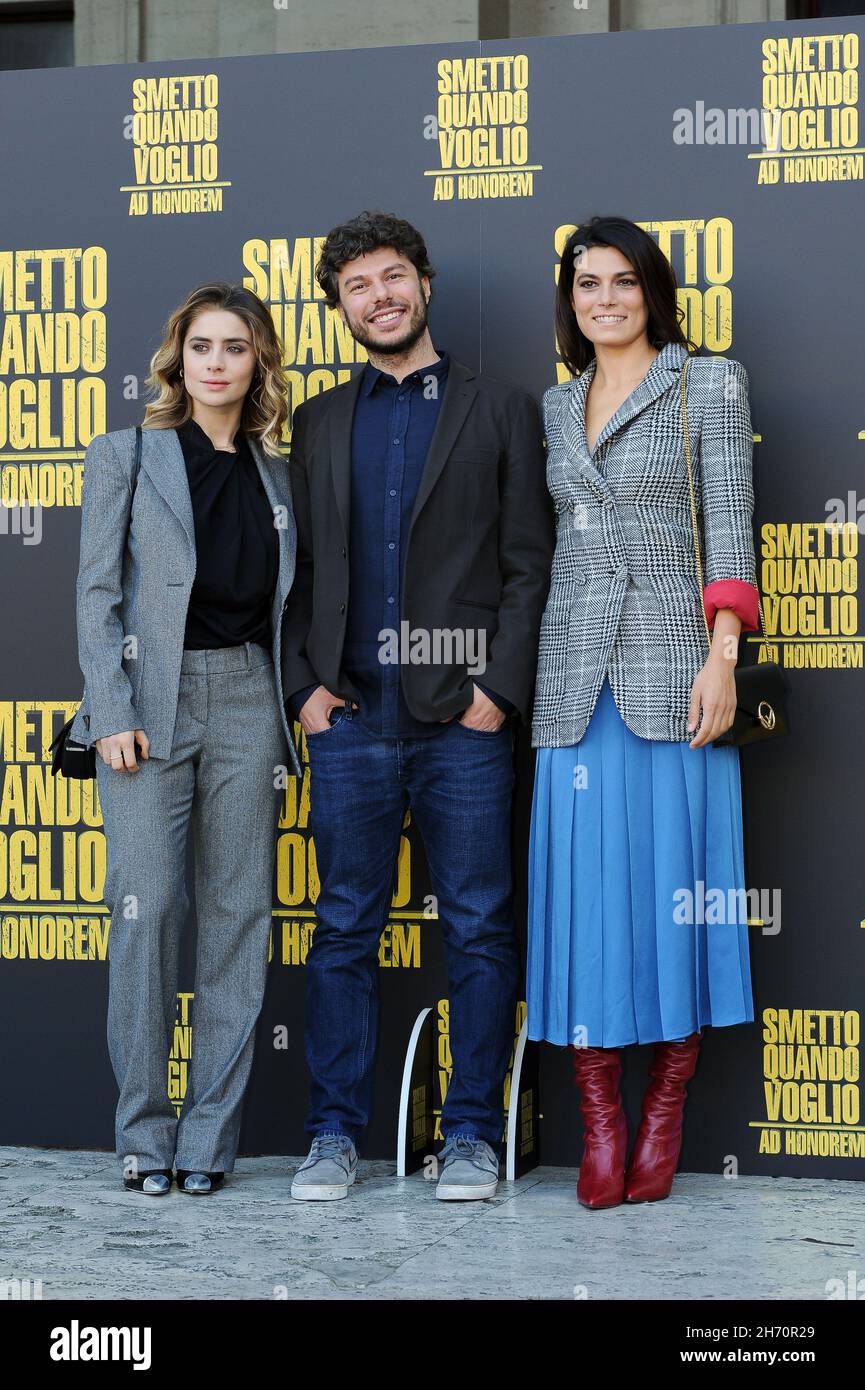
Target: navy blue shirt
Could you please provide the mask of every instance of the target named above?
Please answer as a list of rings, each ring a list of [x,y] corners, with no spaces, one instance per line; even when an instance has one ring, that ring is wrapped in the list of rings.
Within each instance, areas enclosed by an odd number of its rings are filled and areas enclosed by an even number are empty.
[[[368,361],[364,367],[352,423],[349,571],[350,588],[342,668],[361,696],[356,717],[378,737],[411,738],[430,736],[444,730],[443,722],[418,720],[409,709],[403,695],[400,661],[382,662],[383,632],[391,633],[398,653],[400,648],[401,582],[412,512],[447,381],[449,357],[443,350],[438,361],[412,372],[400,382]],[[292,699],[295,716],[317,685],[298,691]],[[481,687],[502,708],[510,712],[512,705]]]

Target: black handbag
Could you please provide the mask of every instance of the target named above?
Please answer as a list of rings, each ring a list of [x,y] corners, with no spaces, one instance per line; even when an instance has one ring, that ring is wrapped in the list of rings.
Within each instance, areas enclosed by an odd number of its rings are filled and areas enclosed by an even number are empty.
[[[96,756],[95,743],[88,745],[72,739],[70,733],[75,716],[63,725],[49,747],[52,757],[51,767],[53,775],[62,775],[66,777],[86,780],[94,778],[96,774]],[[136,429],[135,451],[133,471],[133,495],[140,469],[142,445],[142,429],[139,424]]]
[[[786,702],[787,682],[782,670],[776,662],[762,662],[751,666],[736,667],[734,673],[737,707],[733,725],[712,742],[716,745],[743,745],[787,734],[789,730]],[[693,481],[690,441],[686,408],[686,374],[690,358],[683,365],[681,376],[682,407],[685,453],[688,475],[692,521],[702,611],[708,645],[711,649],[711,636],[703,602],[703,576]],[[758,596],[758,625],[762,626],[760,601]]]
[[[61,774],[67,778],[92,779],[96,772],[95,760],[96,756],[95,744],[85,745],[71,738],[70,732],[74,717],[61,727],[49,750],[52,754],[52,772],[55,776]]]

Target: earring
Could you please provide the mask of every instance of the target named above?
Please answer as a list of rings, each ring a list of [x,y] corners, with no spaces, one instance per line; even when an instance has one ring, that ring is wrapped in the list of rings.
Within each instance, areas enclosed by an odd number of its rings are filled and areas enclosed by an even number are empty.
[[[183,379],[184,375],[183,367],[182,369],[181,367],[179,374],[181,380]]]

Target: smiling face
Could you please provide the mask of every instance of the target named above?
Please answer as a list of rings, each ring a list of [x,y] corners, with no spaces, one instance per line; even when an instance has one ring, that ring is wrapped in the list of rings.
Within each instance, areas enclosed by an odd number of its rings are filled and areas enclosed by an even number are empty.
[[[584,335],[596,345],[624,347],[645,336],[648,323],[648,306],[639,281],[630,263],[617,248],[603,246],[593,246],[583,251],[577,260],[571,300],[578,326]]]
[[[235,406],[243,401],[252,381],[257,361],[250,331],[243,319],[232,311],[213,308],[202,311],[191,322],[183,347],[184,386],[194,401],[212,408]]]
[[[337,309],[356,340],[369,351],[381,355],[394,355],[407,352],[421,338],[427,327],[427,303],[430,291],[429,278],[419,278],[415,265],[392,248],[383,247],[343,264],[338,273],[340,303]]]

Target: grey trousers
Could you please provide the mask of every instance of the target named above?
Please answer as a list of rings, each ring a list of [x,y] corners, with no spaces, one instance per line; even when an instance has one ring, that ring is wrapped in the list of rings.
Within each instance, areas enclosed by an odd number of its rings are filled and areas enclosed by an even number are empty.
[[[96,755],[97,780],[108,849],[104,898],[110,910],[108,1048],[120,1093],[115,1126],[117,1154],[129,1172],[160,1168],[231,1172],[236,1158],[244,1093],[252,1064],[255,1028],[265,987],[272,904],[272,878],[278,814],[283,793],[276,774],[288,761],[271,653],[255,643],[235,647],[184,652],[176,723],[170,757],[139,762],[138,772],[114,771]],[[197,923],[196,969],[192,1010],[192,1057],[181,1115],[177,1117],[168,1096],[168,1064],[175,1022],[180,935],[189,905],[184,883],[187,835],[191,822]]]

